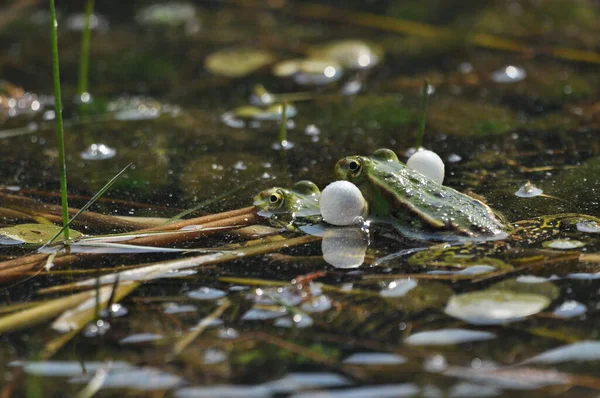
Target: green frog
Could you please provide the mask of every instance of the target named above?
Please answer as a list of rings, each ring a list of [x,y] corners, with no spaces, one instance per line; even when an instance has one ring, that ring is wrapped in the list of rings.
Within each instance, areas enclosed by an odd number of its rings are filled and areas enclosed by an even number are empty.
[[[262,191],[254,197],[254,204],[259,210],[258,214],[269,218],[271,222],[279,226],[282,225],[289,229],[293,229],[293,225],[303,220],[313,222],[317,221],[320,216],[319,206],[320,190],[313,182],[304,180],[296,183],[290,188],[276,187]]]
[[[376,222],[391,224],[404,235],[424,239],[456,240],[466,239],[479,240],[500,239],[507,236],[512,227],[493,212],[491,208],[479,200],[466,195],[429,179],[420,173],[408,167],[400,161],[394,152],[388,149],[379,149],[370,156],[352,156],[341,159],[335,167],[336,178],[350,181],[358,187],[369,204],[370,218]]]

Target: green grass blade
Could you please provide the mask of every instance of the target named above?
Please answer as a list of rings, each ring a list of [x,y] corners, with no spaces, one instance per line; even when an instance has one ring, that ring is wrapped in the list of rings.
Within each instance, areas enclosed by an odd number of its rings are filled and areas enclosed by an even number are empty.
[[[102,187],[71,219],[66,224],[54,237],[47,242],[47,245],[52,243],[62,232],[63,230],[68,228],[71,224],[74,221],[93,204],[107,191],[110,189],[110,188],[116,181],[132,164],[130,163],[125,167]]]
[[[62,210],[63,226],[63,230],[65,240],[69,240],[69,222],[67,192],[67,182],[65,156],[63,123],[62,116],[62,106],[60,82],[59,57],[58,48],[57,28],[58,24],[56,18],[56,13],[54,0],[49,0],[50,14],[50,22],[53,72],[54,91],[56,114],[55,118],[57,131],[57,143],[59,155],[60,175],[60,183]]]
[[[204,201],[195,206],[180,213],[174,216],[167,221],[165,225],[172,223],[186,216],[222,199],[226,198],[235,193],[242,190],[251,185],[257,183],[260,179],[254,179],[256,180],[251,180],[239,185],[228,191],[213,198]]]
[[[423,85],[421,95],[420,113],[419,124],[415,145],[415,148],[418,149],[422,147],[422,145],[425,128],[427,112],[429,91],[429,84],[427,78]]]

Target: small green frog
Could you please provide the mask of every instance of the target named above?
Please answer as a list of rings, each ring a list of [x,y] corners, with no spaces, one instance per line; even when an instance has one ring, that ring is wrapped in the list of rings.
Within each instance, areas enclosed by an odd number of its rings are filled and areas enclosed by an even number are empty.
[[[453,238],[498,239],[505,237],[511,227],[499,219],[489,207],[480,201],[429,179],[420,173],[408,167],[400,161],[394,152],[388,149],[379,149],[370,156],[352,156],[341,159],[335,167],[336,178],[350,181],[358,187],[369,204],[371,218],[379,222],[389,223],[406,235],[419,238],[452,240]],[[435,235],[427,234],[434,231]]]
[[[276,224],[288,227],[299,219],[308,219],[312,221],[317,220],[320,215],[319,205],[320,191],[318,187],[313,182],[304,180],[296,183],[290,188],[286,188],[276,187],[262,191],[254,197],[254,205],[259,208],[259,214],[267,217]]]

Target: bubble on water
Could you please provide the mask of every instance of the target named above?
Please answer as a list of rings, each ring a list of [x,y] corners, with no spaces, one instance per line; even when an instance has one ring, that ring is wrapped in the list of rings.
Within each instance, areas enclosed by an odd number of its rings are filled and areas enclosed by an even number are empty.
[[[236,330],[233,328],[222,328],[217,331],[217,336],[219,339],[228,340],[235,339],[239,337],[240,333]]]
[[[273,143],[271,147],[275,150],[289,150],[293,148],[294,148],[295,144],[287,140],[284,140],[280,142]]]
[[[101,336],[105,335],[109,331],[111,327],[109,323],[103,320],[97,320],[97,321],[90,323],[86,326],[82,332],[83,336],[90,338]]]
[[[246,170],[248,167],[242,160],[238,161],[233,165],[233,169],[239,171]]]
[[[519,82],[523,80],[527,77],[526,71],[522,68],[517,66],[511,65],[507,65],[495,71],[491,74],[491,78],[494,82],[499,83],[512,83]]]
[[[426,359],[423,364],[424,370],[434,373],[442,372],[446,370],[448,366],[447,359],[443,356],[438,354]]]
[[[86,150],[80,153],[80,157],[85,160],[103,160],[113,158],[117,153],[116,149],[110,147],[104,144],[100,143],[94,143],[89,146]]]
[[[320,130],[317,126],[313,124],[310,124],[306,126],[305,130],[305,134],[311,136],[316,136],[320,135],[321,131]]]
[[[448,155],[447,160],[449,163],[457,163],[461,161],[462,159],[463,158],[459,155],[455,153],[451,153],[453,154]]]
[[[127,308],[118,303],[113,303],[110,308],[110,312],[106,309],[100,312],[101,317],[106,317],[110,316],[115,317],[120,317],[126,315],[128,312]]]
[[[215,300],[226,296],[226,292],[218,289],[207,287],[201,287],[201,288],[188,292],[187,295],[189,297],[198,300]]]

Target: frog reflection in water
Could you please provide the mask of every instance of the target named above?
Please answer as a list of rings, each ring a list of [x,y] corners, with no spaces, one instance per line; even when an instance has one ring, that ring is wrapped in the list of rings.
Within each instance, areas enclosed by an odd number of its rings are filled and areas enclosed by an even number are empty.
[[[300,224],[303,222],[317,222],[320,215],[319,206],[320,190],[315,184],[309,181],[299,181],[290,188],[285,188],[277,187],[262,191],[254,197],[254,205],[258,207],[260,211],[259,214],[268,217],[272,223],[279,226],[283,226],[289,229],[294,229],[294,224]]]
[[[510,226],[501,221],[487,205],[480,201],[429,179],[422,174],[408,167],[400,161],[394,152],[388,149],[379,149],[370,156],[352,156],[341,159],[335,167],[336,178],[350,181],[358,187],[369,204],[370,216],[376,221],[391,224],[402,233],[410,237],[447,240],[460,239],[472,239],[476,240],[499,239],[507,236]]]

